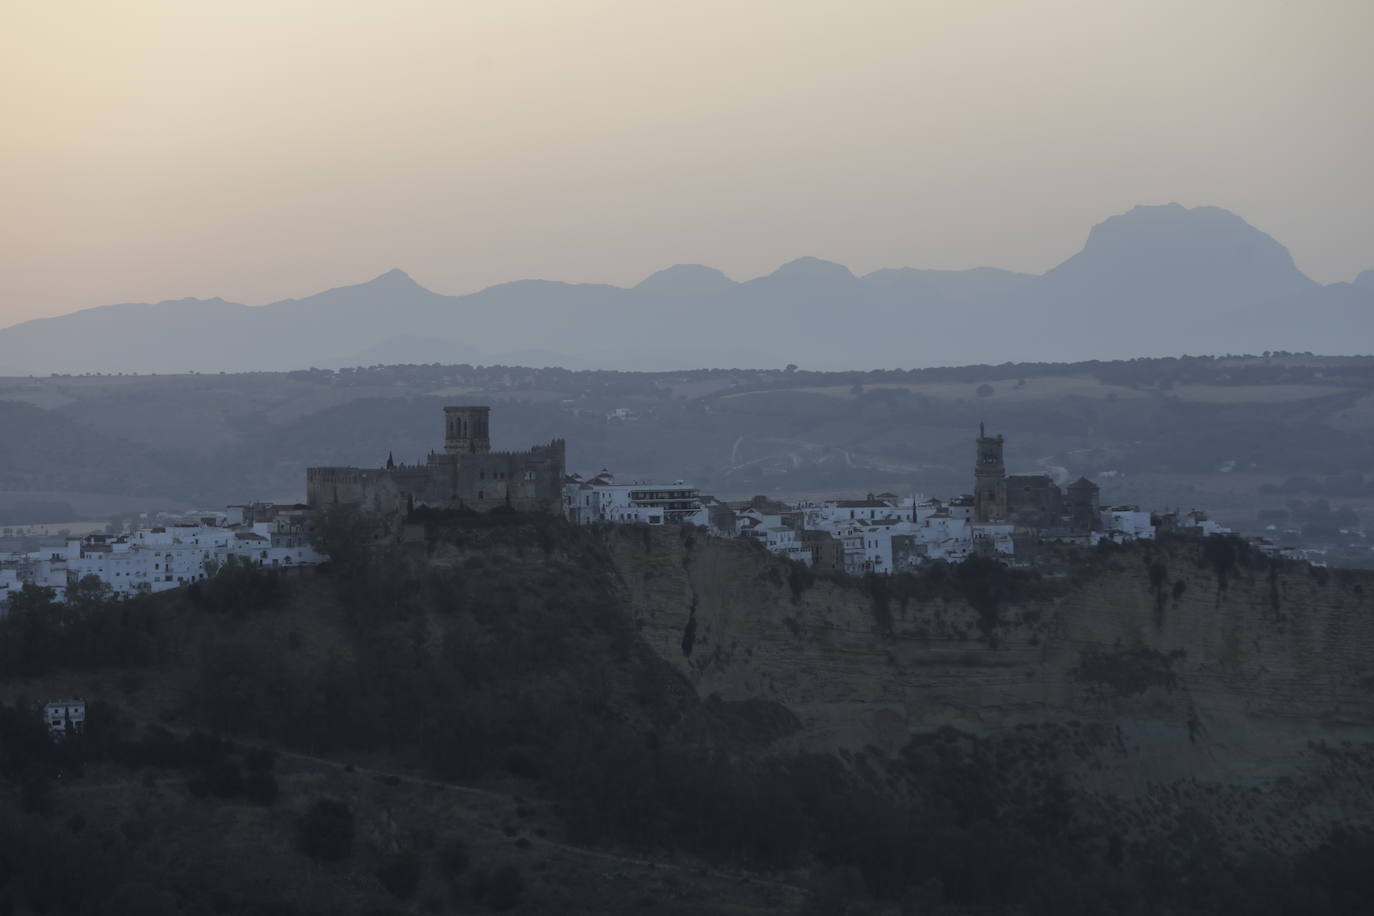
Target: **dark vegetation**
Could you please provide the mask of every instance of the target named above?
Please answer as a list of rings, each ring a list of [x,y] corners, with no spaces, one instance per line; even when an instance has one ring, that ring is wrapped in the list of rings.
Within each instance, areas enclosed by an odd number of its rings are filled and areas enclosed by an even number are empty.
[[[144,667],[168,659],[171,623],[176,610],[167,601],[145,592],[122,598],[96,576],[90,574],[68,588],[66,602],[56,601],[52,590],[28,585],[8,599],[7,612],[0,616],[0,678],[38,675],[58,669],[87,670],[110,667]],[[187,588],[186,595],[193,605],[209,612],[243,615],[280,606],[289,593],[281,573],[235,560],[226,564],[207,579]]]
[[[337,862],[348,856],[352,849],[355,827],[353,811],[344,802],[334,799],[319,799],[297,821],[296,843],[299,849],[309,856],[326,861]],[[407,883],[403,868],[397,868],[394,863],[387,863],[385,867],[393,885],[404,888],[408,883],[411,891],[418,880],[418,873]]]
[[[276,607],[284,601],[288,592],[282,573],[272,568],[260,567],[240,557],[231,557],[203,582],[192,583],[187,590],[189,598],[199,606],[215,612],[244,615],[248,612]]]
[[[172,863],[160,862],[143,854],[142,844],[148,841],[132,823],[123,832],[91,831],[79,828],[77,822],[0,812],[0,906],[13,913],[92,914],[96,916],[177,916],[189,913],[230,913],[257,916],[305,916],[309,911],[254,891],[252,886],[235,882],[223,863],[199,862],[190,857],[179,857]]]
[[[360,635],[358,659],[372,689],[345,702],[349,721],[281,719],[260,704],[244,717],[314,746],[414,748],[432,772],[444,779],[471,780],[505,773],[531,780],[558,802],[570,840],[583,843],[686,851],[718,863],[770,870],[810,866],[823,874],[858,873],[860,894],[893,901],[941,901],[962,906],[1025,904],[1040,913],[1127,911],[1144,900],[1146,913],[1191,906],[1193,889],[1206,886],[1221,902],[1194,912],[1226,912],[1231,905],[1272,912],[1322,890],[1304,883],[1295,863],[1270,863],[1285,880],[1258,892],[1237,880],[1251,864],[1219,859],[1167,860],[1178,881],[1157,886],[1161,850],[1142,839],[1123,841],[1054,777],[1053,746],[1109,746],[1113,739],[1089,730],[1066,735],[1019,735],[997,743],[948,732],[913,743],[900,758],[853,769],[828,756],[757,759],[721,751],[719,740],[701,740],[711,721],[710,704],[699,705],[668,665],[644,651],[602,577],[609,566],[592,537],[552,520],[481,518],[423,512],[412,518],[428,528],[423,554],[437,556],[459,546],[457,568],[437,569],[418,554],[387,547],[350,572],[335,568],[335,586]],[[915,602],[963,599],[975,608],[985,636],[992,636],[1007,605],[1053,596],[1065,586],[983,557],[953,566],[936,564],[921,574],[848,581],[868,594],[878,632],[891,631],[893,615]],[[1084,659],[1083,676],[1124,694],[1173,684],[1169,658],[1147,655]],[[430,654],[415,643],[415,623],[433,614],[465,637]],[[1202,555],[1221,575],[1253,560],[1225,539]],[[367,538],[355,518],[331,519],[332,536]],[[505,884],[495,874],[477,883],[491,906],[499,906]],[[800,598],[816,576],[793,569],[784,586]],[[1330,861],[1350,854],[1352,836],[1333,837]],[[433,709],[422,697],[451,697],[446,709]],[[328,683],[346,685],[360,679],[337,672]],[[542,579],[523,570],[546,569]]]
[[[68,589],[68,602],[56,602],[50,590],[28,585],[9,599],[8,613],[0,617],[0,678],[38,675],[58,668],[88,669],[113,666],[146,666],[166,657],[167,620],[164,608],[149,594],[117,599],[111,588],[97,577],[89,575]]]
[[[363,518],[340,510],[325,518],[320,535],[336,559],[324,576],[300,586],[334,593],[348,645],[308,665],[294,645],[248,638],[248,624],[283,611],[278,587],[261,582],[203,589],[192,607],[241,634],[206,644],[193,697],[202,722],[225,735],[318,753],[371,753],[449,781],[524,780],[530,795],[556,804],[568,841],[649,853],[686,852],[716,864],[766,870],[804,868],[816,877],[816,907],[873,898],[915,914],[945,904],[960,908],[1020,906],[1032,914],[1363,912],[1373,888],[1367,864],[1374,840],[1358,830],[1335,831],[1322,846],[1292,859],[1224,852],[1207,824],[1180,817],[1177,833],[1125,828],[1110,810],[1065,785],[1059,757],[1115,753],[1122,739],[1108,726],[1047,725],[984,738],[947,729],[915,738],[897,754],[758,756],[725,738],[719,701],[700,702],[679,675],[642,643],[611,582],[614,570],[597,537],[554,519],[416,512],[426,537],[416,544],[381,543]],[[13,838],[23,834],[52,856],[86,856],[120,901],[149,912],[187,911],[217,884],[213,876],[152,873],[120,840],[101,848],[82,830],[64,827],[44,775],[99,763],[184,773],[189,793],[271,806],[277,799],[271,755],[202,733],[180,737],[154,727],[137,732],[98,704],[81,739],[54,745],[31,709],[0,709],[0,769],[26,811],[0,820],[0,899],[40,901],[50,912],[77,912],[97,895],[95,884],[44,885],[28,875],[49,876]],[[844,581],[869,597],[876,632],[891,632],[896,613],[931,600],[967,600],[991,638],[1008,606],[1051,596],[1065,585],[979,557],[957,566],[935,565],[920,575]],[[496,912],[516,908],[528,893],[517,867],[473,863],[461,838],[450,838],[425,857],[406,847],[384,855],[370,874],[396,901],[414,901],[428,869],[444,882],[463,882],[467,901]],[[293,819],[296,847],[303,856],[335,864],[357,859],[357,815],[344,800],[320,797]],[[1084,659],[1080,676],[1124,695],[1172,685],[1171,658],[1139,652]],[[73,646],[141,609],[160,620],[149,598],[113,603],[105,595],[55,643]],[[1218,539],[1197,554],[1220,578],[1259,562],[1234,542]],[[43,657],[47,666],[107,663],[62,647]],[[799,600],[814,583],[814,574],[795,570],[777,585]],[[164,624],[150,624],[148,660],[166,651]],[[249,911],[258,904],[230,894],[213,911]],[[1168,576],[1149,569],[1151,588],[1170,590]],[[25,634],[23,609],[0,624]]]
[[[242,748],[222,738],[198,731],[181,736],[153,724],[140,731],[123,719],[115,707],[99,701],[89,707],[85,729],[62,740],[51,739],[43,721],[41,707],[21,699],[11,706],[0,706],[0,773],[36,798],[49,796],[52,779],[79,777],[89,765],[110,764],[134,772],[142,770],[171,771],[185,776],[188,790],[193,796],[241,799],[265,806],[272,805],[278,797],[274,754],[264,749]]]

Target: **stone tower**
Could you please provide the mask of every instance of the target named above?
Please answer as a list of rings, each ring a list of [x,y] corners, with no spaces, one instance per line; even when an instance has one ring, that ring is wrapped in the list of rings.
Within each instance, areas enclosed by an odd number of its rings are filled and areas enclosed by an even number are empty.
[[[1004,438],[1000,434],[994,437],[987,436],[984,426],[980,424],[976,455],[975,474],[975,521],[982,523],[1006,520],[1007,514],[1006,476],[1003,455]]]
[[[489,419],[490,408],[486,406],[449,406],[444,408],[446,430],[445,435],[445,454],[462,454],[466,453],[483,454],[490,452]]]
[[[1072,526],[1078,529],[1090,531],[1100,529],[1100,487],[1085,477],[1081,477],[1073,483],[1067,489],[1069,515]]]

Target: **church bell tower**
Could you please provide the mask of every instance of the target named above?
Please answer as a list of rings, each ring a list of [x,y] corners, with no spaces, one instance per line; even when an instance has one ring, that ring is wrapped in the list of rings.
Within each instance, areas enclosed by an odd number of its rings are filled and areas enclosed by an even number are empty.
[[[450,454],[459,454],[470,453],[483,454],[490,451],[489,423],[490,408],[486,406],[449,406],[444,408],[446,430],[445,435],[445,453]]]
[[[987,436],[984,425],[980,424],[979,435],[976,441],[975,488],[975,522],[985,523],[1005,520],[1007,515],[1006,477],[1003,454],[1003,435]]]

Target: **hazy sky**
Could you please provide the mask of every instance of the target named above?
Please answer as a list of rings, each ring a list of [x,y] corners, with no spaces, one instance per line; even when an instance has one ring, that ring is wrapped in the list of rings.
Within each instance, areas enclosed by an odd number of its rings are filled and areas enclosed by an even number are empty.
[[[1232,210],[1290,247],[1300,268],[1325,283],[1374,267],[1374,0],[947,0],[721,0],[375,0],[64,0],[6,0],[0,43],[0,324],[111,302],[218,295],[255,304],[360,281],[397,265],[437,292],[459,293],[526,276],[628,285],[673,262],[704,262],[746,279],[804,254],[841,261],[860,273],[883,266],[966,267],[986,264],[1040,273],[1079,249],[1091,224],[1137,203],[1215,204]]]

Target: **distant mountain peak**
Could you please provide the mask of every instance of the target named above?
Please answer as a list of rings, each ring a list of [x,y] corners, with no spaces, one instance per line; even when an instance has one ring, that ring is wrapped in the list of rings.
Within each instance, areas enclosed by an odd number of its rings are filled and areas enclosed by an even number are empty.
[[[1175,202],[1159,205],[1137,205],[1125,213],[1112,216],[1096,224],[1090,231],[1085,251],[1097,246],[1129,245],[1133,247],[1164,245],[1171,247],[1187,246],[1196,250],[1230,249],[1240,245],[1264,247],[1267,253],[1288,258],[1287,249],[1265,233],[1255,228],[1235,213],[1216,206],[1185,207]]]
[[[1282,294],[1313,289],[1317,285],[1297,268],[1287,248],[1237,215],[1223,208],[1212,206],[1185,207],[1175,202],[1161,205],[1139,205],[1094,225],[1082,250],[1044,275],[1050,282],[1114,275],[1121,284],[1152,285],[1167,281],[1204,288],[1229,287],[1254,293]]]
[[[394,268],[361,285],[375,288],[384,286],[391,287],[422,288],[409,274],[399,268]]]
[[[1363,271],[1357,275],[1353,282],[1354,286],[1362,288],[1374,290],[1374,269]]]
[[[815,257],[807,256],[790,261],[779,267],[770,277],[780,279],[786,278],[812,281],[825,280],[855,280],[854,276],[847,266]]]
[[[737,283],[718,269],[700,264],[677,264],[652,274],[634,287],[635,291],[655,295],[684,296],[714,294]]]

